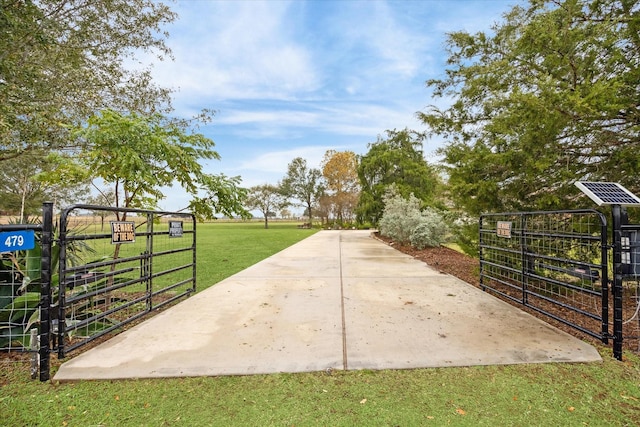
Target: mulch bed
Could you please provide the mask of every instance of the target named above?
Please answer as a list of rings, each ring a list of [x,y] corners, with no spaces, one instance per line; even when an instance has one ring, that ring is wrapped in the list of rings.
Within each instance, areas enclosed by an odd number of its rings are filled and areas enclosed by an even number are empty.
[[[408,245],[404,245],[376,233],[375,237],[399,251],[409,255],[427,264],[440,272],[452,275],[472,285],[479,287],[479,263],[477,259],[443,246],[437,247],[430,247],[420,250]]]

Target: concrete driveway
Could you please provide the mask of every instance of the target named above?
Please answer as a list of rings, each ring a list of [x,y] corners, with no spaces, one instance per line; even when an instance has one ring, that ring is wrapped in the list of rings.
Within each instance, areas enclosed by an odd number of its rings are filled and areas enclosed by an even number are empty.
[[[371,237],[370,231],[322,231],[195,295],[173,307],[64,363],[54,377],[54,381],[160,377],[238,375],[265,373],[363,369],[394,369],[528,363],[601,361],[594,347],[452,276],[443,274]]]

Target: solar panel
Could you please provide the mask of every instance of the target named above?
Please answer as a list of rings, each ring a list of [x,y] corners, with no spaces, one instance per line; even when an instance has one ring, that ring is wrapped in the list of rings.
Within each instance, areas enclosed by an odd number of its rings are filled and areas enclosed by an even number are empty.
[[[606,205],[640,206],[640,199],[635,195],[618,183],[606,182],[576,182],[575,185],[599,206]]]

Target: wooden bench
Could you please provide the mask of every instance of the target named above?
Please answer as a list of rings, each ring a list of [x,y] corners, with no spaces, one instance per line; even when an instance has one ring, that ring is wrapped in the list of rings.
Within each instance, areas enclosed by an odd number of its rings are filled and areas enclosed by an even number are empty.
[[[297,228],[302,229],[307,229],[311,228],[311,224],[309,223],[305,223],[303,224],[299,224],[297,227]]]

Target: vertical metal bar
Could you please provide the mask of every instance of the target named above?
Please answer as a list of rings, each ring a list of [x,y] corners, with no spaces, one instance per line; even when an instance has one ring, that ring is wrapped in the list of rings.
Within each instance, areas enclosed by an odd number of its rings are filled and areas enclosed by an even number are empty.
[[[40,315],[39,361],[40,381],[48,381],[50,378],[50,350],[51,316],[52,291],[51,287],[52,267],[51,253],[52,255],[53,211],[53,203],[46,201],[43,205],[43,219],[41,245],[41,282]]]
[[[59,232],[59,274],[58,299],[57,330],[57,342],[58,358],[61,359],[65,357],[65,346],[64,337],[66,332],[65,329],[65,320],[66,314],[65,310],[66,300],[66,287],[65,283],[66,277],[66,255],[67,243],[66,239],[67,229],[67,218],[71,208],[63,210],[60,217]]]
[[[621,205],[612,205],[613,239],[613,267],[614,271],[613,292],[614,313],[613,320],[613,355],[617,360],[622,360],[622,272],[622,248],[621,209]]]
[[[601,239],[600,243],[601,247],[601,302],[602,311],[601,309],[602,325],[602,342],[608,344],[609,333],[608,329],[609,325],[609,289],[608,282],[609,284],[608,269],[608,234],[606,218],[604,215],[600,214],[598,216],[600,220],[601,227],[600,232]]]
[[[39,352],[40,347],[39,342],[38,328],[32,328],[28,331],[30,332],[29,349],[31,353],[31,364],[30,369],[31,379],[35,379],[38,375],[39,369],[39,359],[40,361]]]
[[[478,238],[479,246],[479,262],[480,266],[479,277],[479,282],[480,288],[484,291],[486,291],[486,287],[484,284],[484,279],[483,275],[484,271],[484,265],[483,260],[484,262],[483,251],[483,216],[481,215],[479,219],[479,228],[478,226],[479,234]]]
[[[529,256],[526,242],[527,222],[527,214],[520,214],[520,245],[522,277],[521,276],[522,294],[522,304],[526,306],[528,305],[528,280],[530,272],[532,269],[531,261]]]
[[[195,292],[197,287],[196,286],[196,220],[195,215],[191,214],[191,218],[193,231],[192,245],[193,259],[193,267],[192,271],[193,283],[192,289],[194,293]]]
[[[148,253],[146,250],[141,253],[141,257],[139,261],[140,267],[139,278],[140,276],[141,281],[145,286],[145,311],[147,312],[151,310],[151,306],[150,293],[148,279],[148,274],[147,267]]]
[[[143,271],[146,277],[147,307],[147,312],[153,310],[153,294],[152,271],[153,243],[153,238],[154,226],[153,228],[154,217],[154,213],[147,213],[147,228],[146,251],[144,259],[144,266]]]

